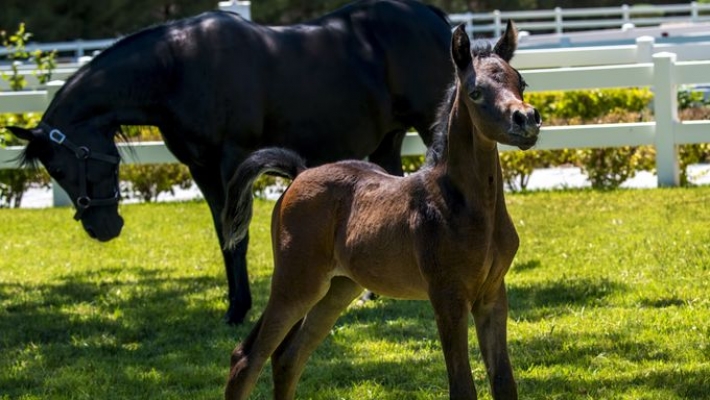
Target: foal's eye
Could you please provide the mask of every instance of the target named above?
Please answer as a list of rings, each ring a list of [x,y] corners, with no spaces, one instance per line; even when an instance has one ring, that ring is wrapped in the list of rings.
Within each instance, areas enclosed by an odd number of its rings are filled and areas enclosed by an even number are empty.
[[[470,98],[474,101],[479,101],[482,99],[483,95],[481,90],[479,89],[474,89],[470,94]]]

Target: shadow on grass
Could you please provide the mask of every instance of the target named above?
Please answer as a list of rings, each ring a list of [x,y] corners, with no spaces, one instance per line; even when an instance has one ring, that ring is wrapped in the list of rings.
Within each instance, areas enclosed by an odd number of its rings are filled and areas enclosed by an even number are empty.
[[[510,271],[508,272],[521,272],[536,269],[542,266],[542,263],[538,260],[532,260],[522,263],[517,263],[517,262],[513,264]]]
[[[0,284],[0,303],[7,305],[0,313],[0,349],[6,359],[0,362],[0,392],[12,398],[31,396],[58,398],[74,398],[73,385],[88,388],[89,398],[173,398],[187,395],[191,398],[219,398],[226,376],[230,352],[239,339],[245,336],[262,310],[268,294],[268,279],[259,279],[252,283],[255,305],[245,325],[235,328],[225,326],[221,318],[226,308],[226,301],[214,301],[226,290],[222,276],[170,277],[168,271],[150,270],[138,266],[113,270],[107,269],[79,274],[71,274],[52,284]],[[394,343],[409,339],[437,356],[400,362],[389,361],[378,355],[363,356],[356,351],[355,344],[327,339],[316,351],[309,363],[299,393],[316,398],[321,387],[346,391],[365,382],[376,382],[395,398],[408,398],[408,394],[422,392],[422,385],[430,385],[432,393],[445,395],[447,383],[432,308],[428,302],[379,299],[373,303],[348,309],[335,326],[361,325],[353,336],[354,340],[379,340]],[[600,353],[622,352],[629,360],[654,354],[661,360],[669,356],[653,348],[653,343],[633,341],[620,333],[618,337],[589,337],[558,332],[550,335],[509,342],[516,371],[525,371],[538,366],[558,366],[585,370]],[[570,393],[590,394],[595,398],[603,398],[602,388],[613,387],[616,396],[623,387],[667,389],[687,398],[698,398],[707,387],[707,379],[696,371],[666,373],[662,372],[642,375],[625,374],[607,382],[556,376],[520,379],[521,392],[534,394],[523,398],[544,398],[543,394],[561,398]],[[562,280],[521,287],[509,287],[511,314],[531,319],[544,317],[544,312],[565,313],[571,307],[595,305],[625,286],[608,280]],[[488,384],[480,366],[480,353],[475,345],[470,351],[472,363],[479,365],[476,381],[479,390],[487,390]],[[270,390],[270,377],[264,377],[261,384]],[[114,397],[107,395],[115,388],[121,388]]]
[[[620,398],[620,393],[636,393],[628,398],[658,398],[707,399],[710,382],[710,368],[700,371],[688,371],[668,370],[651,372],[643,375],[618,374],[612,378],[601,378],[590,375],[586,377],[562,376],[558,374],[554,376],[528,378],[520,382],[519,389],[521,393],[532,393],[536,395],[527,395],[522,398],[537,399],[561,399],[592,398],[596,399],[613,398]]]
[[[226,291],[224,279],[220,276],[170,277],[169,272],[137,267],[127,267],[119,270],[99,269],[94,272],[70,274],[55,282],[44,284],[0,284],[0,302],[4,307],[0,312],[0,352],[5,360],[0,360],[0,393],[11,398],[38,396],[42,398],[74,398],[72,386],[86,387],[92,398],[166,398],[192,391],[209,393],[212,398],[220,392],[228,369],[230,351],[252,324],[253,320],[237,328],[227,326],[221,321],[227,305],[223,299]],[[265,297],[266,283],[257,282],[253,287],[255,295]],[[111,387],[121,388],[113,396]],[[173,388],[166,392],[166,384]]]
[[[602,278],[595,279],[579,279],[547,281],[531,285],[507,285],[510,313],[511,318],[535,321],[550,315],[558,315],[570,312],[570,308],[601,306],[604,305],[607,297],[617,292],[623,291],[628,289],[627,285]]]

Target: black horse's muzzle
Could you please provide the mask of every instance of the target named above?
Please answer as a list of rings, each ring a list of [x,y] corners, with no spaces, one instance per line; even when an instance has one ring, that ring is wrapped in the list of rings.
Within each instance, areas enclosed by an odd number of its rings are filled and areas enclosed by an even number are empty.
[[[102,242],[106,242],[119,236],[121,232],[124,222],[123,218],[115,211],[107,208],[89,210],[81,219],[82,226],[88,235],[92,238]]]
[[[74,154],[79,164],[79,195],[73,200],[76,210],[74,220],[81,220],[83,226],[89,236],[101,241],[109,240],[119,235],[123,225],[123,219],[118,215],[117,208],[120,197],[118,174],[118,167],[121,159],[116,155],[93,152],[87,146],[79,146],[72,142],[59,130],[51,127],[44,123],[40,123],[43,129],[49,130],[48,136],[51,141],[65,148]],[[114,193],[108,197],[101,198],[91,197],[88,192],[88,179],[87,174],[88,164],[90,160],[113,164]],[[102,212],[98,212],[96,207],[101,207]],[[96,217],[104,214],[104,218]],[[106,210],[109,214],[105,215]]]

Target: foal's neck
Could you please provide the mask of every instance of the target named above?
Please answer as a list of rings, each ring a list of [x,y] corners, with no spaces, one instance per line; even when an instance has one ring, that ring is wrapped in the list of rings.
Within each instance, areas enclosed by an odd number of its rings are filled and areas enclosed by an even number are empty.
[[[459,98],[453,106],[449,121],[448,142],[448,154],[446,166],[446,172],[454,185],[462,192],[468,203],[481,205],[493,211],[503,199],[503,185],[497,146],[496,142],[484,137],[473,124],[470,114],[463,100]]]

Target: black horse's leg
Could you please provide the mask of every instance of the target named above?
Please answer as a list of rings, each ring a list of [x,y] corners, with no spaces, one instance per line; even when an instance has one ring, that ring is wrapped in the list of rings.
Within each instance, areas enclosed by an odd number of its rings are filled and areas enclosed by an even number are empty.
[[[224,207],[225,195],[223,182],[219,168],[207,169],[196,167],[190,167],[191,173],[195,182],[200,189],[210,209],[223,257],[225,266],[228,285],[229,306],[224,318],[225,322],[229,324],[239,324],[243,322],[246,314],[252,306],[252,301],[247,273],[246,256],[248,244],[248,235],[234,249],[224,250],[224,241],[222,237],[222,227],[221,214]]]
[[[402,143],[406,134],[406,129],[391,131],[385,136],[378,147],[373,153],[369,155],[369,161],[374,163],[384,168],[389,174],[402,176],[403,172],[401,158],[401,151]]]

